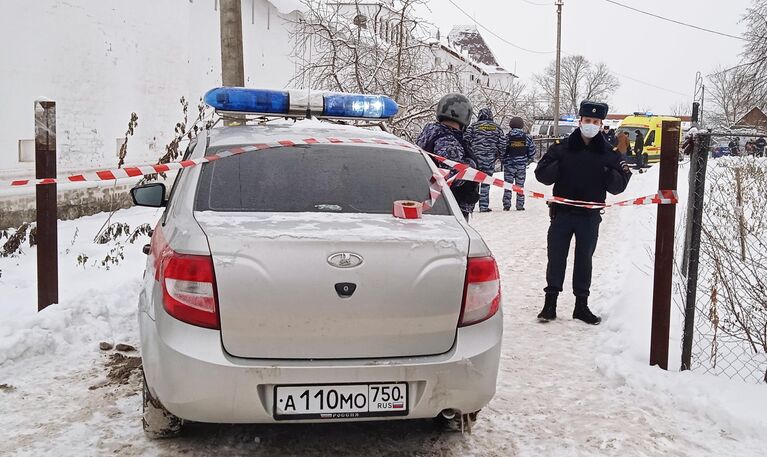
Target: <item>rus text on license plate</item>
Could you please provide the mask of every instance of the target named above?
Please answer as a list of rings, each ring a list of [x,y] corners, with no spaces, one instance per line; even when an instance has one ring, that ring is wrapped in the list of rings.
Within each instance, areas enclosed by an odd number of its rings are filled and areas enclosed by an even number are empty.
[[[276,386],[274,392],[274,418],[278,420],[313,419],[334,419],[391,416],[403,416],[408,414],[408,387],[406,383],[378,383],[370,384],[315,385],[311,386]]]

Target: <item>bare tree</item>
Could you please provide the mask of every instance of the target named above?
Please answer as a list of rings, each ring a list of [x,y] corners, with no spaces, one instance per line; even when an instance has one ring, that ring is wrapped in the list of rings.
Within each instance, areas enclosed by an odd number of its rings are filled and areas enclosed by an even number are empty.
[[[619,80],[604,63],[593,64],[581,55],[565,57],[562,61],[561,66],[560,95],[560,104],[566,112],[574,113],[578,111],[579,104],[583,99],[606,101],[620,86]],[[551,62],[541,74],[535,75],[535,81],[541,90],[553,103],[554,95],[556,69],[555,62]]]
[[[758,101],[757,105],[764,107],[767,103],[767,0],[753,0],[752,7],[747,10],[743,20],[746,26],[744,37],[746,41],[742,55],[742,64],[736,68],[744,74],[743,78],[748,82]]]
[[[394,133],[411,140],[416,137],[425,123],[434,120],[436,104],[445,93],[456,92],[466,95],[476,108],[490,107],[499,122],[504,122],[509,116],[531,112],[524,83],[512,82],[503,86],[470,60],[460,57],[447,59],[443,43],[429,36],[433,26],[415,16],[414,8],[427,0],[390,0],[381,2],[355,1],[341,4],[314,0],[303,0],[306,7],[304,15],[296,24],[293,38],[295,45],[293,56],[297,66],[296,75],[291,84],[301,88],[361,93],[377,93],[391,95],[400,107],[399,114],[384,126]],[[481,77],[468,77],[479,73]]]
[[[434,118],[434,111],[439,95],[457,86],[456,69],[443,69],[434,64],[435,57],[425,28],[427,24],[414,16],[413,8],[426,0],[394,0],[376,3],[357,1],[344,4],[330,3],[317,0],[304,0],[306,12],[296,27],[294,56],[299,68],[292,83],[302,88],[348,92],[389,94],[400,105],[400,112],[387,126],[396,134],[412,138],[426,121]]]
[[[767,104],[767,0],[753,0],[751,8],[747,8],[743,21],[747,27],[744,33],[745,44],[741,57],[741,63],[733,67],[725,69],[717,68],[714,73],[708,76],[712,87],[711,94],[714,107],[712,115],[714,127],[729,127],[741,118],[747,112],[754,107],[764,108]]]
[[[727,128],[735,123],[754,106],[760,105],[759,95],[754,89],[755,82],[751,70],[744,67],[724,70],[719,69],[709,77],[710,84],[708,93],[714,106],[714,110],[709,117],[713,126]]]
[[[692,102],[678,102],[670,107],[669,111],[671,115],[676,117],[687,116],[691,116],[692,106]]]

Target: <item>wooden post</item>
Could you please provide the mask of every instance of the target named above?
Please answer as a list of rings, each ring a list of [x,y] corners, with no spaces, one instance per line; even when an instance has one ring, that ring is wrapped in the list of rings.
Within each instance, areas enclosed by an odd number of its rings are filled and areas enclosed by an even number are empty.
[[[672,285],[675,218],[676,204],[671,204],[658,205],[657,216],[655,260],[652,314],[650,357],[650,365],[657,365],[663,369],[668,369],[668,357]],[[677,190],[677,184],[680,126],[680,121],[662,121],[662,130],[659,189],[664,190]]]
[[[57,185],[53,183],[36,185],[36,214],[38,309],[40,311],[52,304],[58,303],[58,262],[57,225]],[[42,100],[35,100],[35,166],[37,179],[56,178],[56,105],[54,101]]]

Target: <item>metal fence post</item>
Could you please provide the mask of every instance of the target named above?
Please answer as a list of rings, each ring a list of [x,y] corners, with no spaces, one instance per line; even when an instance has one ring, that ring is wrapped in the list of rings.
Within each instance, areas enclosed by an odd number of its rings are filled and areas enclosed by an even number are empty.
[[[657,365],[663,369],[668,369],[668,356],[671,302],[673,271],[674,263],[673,254],[676,205],[672,204],[658,205],[657,217],[655,258],[650,355],[650,365]],[[677,190],[677,184],[680,126],[680,121],[662,121],[661,159],[660,163],[659,190]]]
[[[689,254],[692,232],[693,205],[691,204],[695,197],[695,187],[694,183],[699,170],[700,163],[697,159],[697,155],[702,141],[700,137],[694,137],[692,152],[690,156],[690,166],[688,176],[688,195],[685,222],[685,235],[683,247],[681,269],[682,276],[686,278],[688,274],[689,260]]]
[[[687,278],[686,291],[684,325],[682,348],[681,370],[690,370],[691,363],[698,280],[699,258],[701,239],[703,209],[705,200],[705,187],[707,164],[712,136],[705,134],[698,136],[699,141],[694,149],[692,161],[695,162],[694,168],[696,171],[691,182],[688,217],[688,224],[690,236],[688,252]]]
[[[57,185],[53,183],[36,185],[36,216],[38,312],[52,304],[58,303],[58,262],[57,227]],[[56,178],[56,105],[54,101],[42,100],[35,100],[35,166],[37,179]]]

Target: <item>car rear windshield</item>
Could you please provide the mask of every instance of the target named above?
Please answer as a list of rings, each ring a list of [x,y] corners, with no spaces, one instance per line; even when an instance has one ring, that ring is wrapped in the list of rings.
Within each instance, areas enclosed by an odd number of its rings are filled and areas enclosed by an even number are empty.
[[[429,196],[429,180],[432,174],[425,158],[419,153],[399,149],[346,145],[312,145],[267,149],[246,153],[219,160],[203,165],[197,191],[195,209],[199,211],[292,212],[391,213],[394,200],[425,201]],[[447,215],[451,212],[441,196],[428,214]],[[205,155],[210,155],[227,148],[210,148]]]

